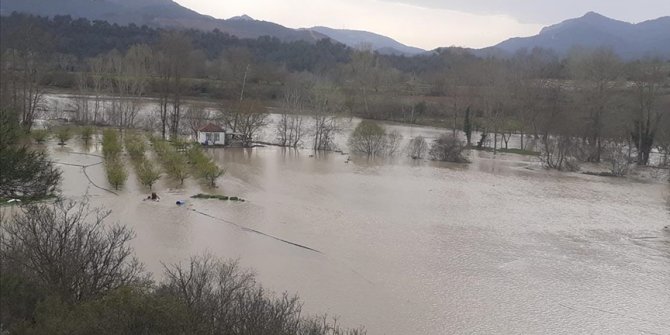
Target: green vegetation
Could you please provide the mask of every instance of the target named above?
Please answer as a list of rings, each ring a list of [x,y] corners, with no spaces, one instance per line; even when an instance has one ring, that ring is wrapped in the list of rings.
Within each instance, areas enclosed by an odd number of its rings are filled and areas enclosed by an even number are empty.
[[[64,126],[57,129],[56,133],[56,137],[57,137],[59,141],[58,145],[65,145],[68,140],[72,138],[72,132],[70,128],[71,127]]]
[[[194,171],[194,175],[197,176],[205,181],[212,187],[216,187],[216,180],[220,177],[225,174],[226,170],[221,168],[207,155],[204,152],[199,145],[193,145],[188,151],[188,157],[192,165]]]
[[[43,143],[48,139],[49,135],[49,131],[46,129],[35,129],[30,132],[32,138],[38,143]]]
[[[324,316],[305,316],[300,299],[285,293],[276,296],[262,287],[252,273],[242,268],[234,261],[221,261],[208,256],[193,257],[185,263],[165,264],[161,281],[153,280],[136,258],[130,244],[134,234],[128,227],[104,223],[109,211],[93,210],[87,204],[59,200],[51,204],[33,204],[24,206],[0,225],[0,234],[3,238],[0,247],[1,270],[0,283],[0,332],[10,334],[159,334],[174,335],[193,334],[198,335],[221,334],[241,335],[252,334],[356,335],[366,333],[363,329],[346,330]]]
[[[117,190],[124,185],[126,180],[128,176],[123,163],[121,162],[120,158],[110,158],[105,160],[105,166],[108,179],[108,182]]]
[[[187,160],[184,155],[177,151],[177,149],[168,142],[163,140],[152,137],[151,139],[153,147],[161,164],[162,164],[164,171],[172,178],[179,181],[183,185],[184,180],[190,176],[189,168]]]
[[[463,132],[468,146],[474,145],[473,134],[480,139],[476,147],[541,152],[540,159],[547,168],[562,169],[583,162],[600,163],[608,159],[606,150],[610,145],[623,143],[627,148],[625,162],[615,163],[614,169],[634,164],[647,165],[657,150],[663,158],[651,161],[659,165],[669,165],[670,149],[670,62],[666,59],[626,60],[609,48],[575,48],[563,56],[546,49],[521,50],[513,55],[480,57],[466,49],[451,47],[412,57],[385,55],[367,50],[358,50],[325,40],[310,44],[303,41],[285,42],[272,38],[238,39],[217,31],[206,32],[193,30],[170,31],[158,28],[113,25],[65,17],[49,18],[11,13],[1,21],[0,50],[13,55],[2,59],[2,103],[16,111],[25,130],[29,131],[43,102],[44,88],[50,86],[91,93],[71,100],[77,106],[73,121],[82,124],[103,122],[123,129],[134,128],[139,107],[134,97],[155,96],[159,107],[154,129],[163,139],[174,138],[184,129],[197,130],[205,119],[214,117],[235,134],[240,145],[250,146],[256,135],[268,125],[266,105],[281,109],[282,118],[276,130],[279,144],[295,147],[309,142],[315,150],[333,150],[333,138],[340,130],[338,116],[355,116],[370,120],[386,120],[446,127]],[[384,145],[370,143],[359,145],[363,137],[370,139],[376,135],[355,136],[354,151],[370,155],[395,151],[393,142],[398,138],[387,132]],[[121,97],[113,113],[100,112],[101,97],[107,93]],[[187,101],[192,97],[215,99],[220,107],[213,110],[190,106]],[[307,133],[301,115],[312,118],[313,129]],[[176,138],[174,145],[178,151],[186,150],[185,143]]]
[[[24,134],[18,122],[16,114],[0,108],[0,198],[9,199],[13,198],[28,199],[41,199],[52,196],[57,192],[61,177],[61,171],[55,167],[43,151],[30,149],[24,138]]]
[[[390,156],[394,155],[398,148],[402,137],[397,131],[387,133],[384,127],[373,121],[368,120],[364,120],[359,123],[350,136],[348,140],[348,147],[354,152],[368,155],[369,157],[386,155]]]
[[[105,161],[105,166],[108,182],[117,190],[124,185],[128,175],[126,171],[121,157],[122,147],[118,137],[118,131],[111,129],[107,129],[103,131],[103,154]]]
[[[111,129],[105,129],[103,132],[102,150],[104,158],[112,157],[116,157],[120,155],[122,150],[121,144],[118,138],[118,131]]]
[[[80,136],[83,141],[87,144],[95,133],[95,129],[92,127],[90,126],[80,127]]]
[[[137,174],[141,184],[147,187],[151,190],[154,183],[160,179],[161,175],[160,171],[156,168],[152,162],[145,158],[139,163],[135,164]]]
[[[434,141],[429,151],[429,154],[433,160],[460,163],[465,163],[469,162],[465,155],[467,148],[465,143],[452,134],[448,133],[442,135]]]
[[[143,186],[147,187],[151,190],[154,183],[160,179],[161,174],[158,168],[145,156],[146,146],[145,138],[139,134],[131,133],[126,133],[125,138],[125,148],[129,155],[139,181]]]
[[[227,200],[244,202],[245,200],[241,198],[233,196],[232,197],[223,195],[221,195],[203,194],[201,193],[190,197],[192,198],[199,199],[215,199],[222,200],[226,201]]]
[[[532,156],[540,156],[541,152],[529,150],[523,150],[514,148],[512,149],[499,148],[496,152],[504,153],[508,153],[521,155]],[[482,151],[493,152],[493,148],[480,148],[469,146],[468,149],[478,150]]]

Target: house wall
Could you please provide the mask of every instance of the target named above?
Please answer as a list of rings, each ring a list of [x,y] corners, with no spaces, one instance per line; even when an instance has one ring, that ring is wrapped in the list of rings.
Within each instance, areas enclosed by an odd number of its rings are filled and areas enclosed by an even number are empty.
[[[209,144],[212,145],[224,145],[225,143],[225,132],[198,132],[197,141],[202,144],[206,144],[207,143],[208,133],[210,138]],[[216,140],[216,136],[218,133],[218,141]]]

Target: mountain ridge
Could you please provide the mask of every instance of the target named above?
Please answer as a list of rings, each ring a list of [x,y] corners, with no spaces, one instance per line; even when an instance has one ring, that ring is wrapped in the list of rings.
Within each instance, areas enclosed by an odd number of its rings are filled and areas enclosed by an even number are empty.
[[[594,12],[589,12],[582,16],[566,20],[556,24],[545,27],[536,35],[528,37],[517,37],[508,39],[491,47],[482,49],[478,52],[484,53],[497,49],[509,53],[513,53],[519,50],[537,48],[552,49],[563,57],[575,47],[601,47],[610,48],[623,59],[637,59],[647,57],[658,57],[670,60],[670,16],[663,16],[658,18],[637,23],[631,23],[613,19]]]

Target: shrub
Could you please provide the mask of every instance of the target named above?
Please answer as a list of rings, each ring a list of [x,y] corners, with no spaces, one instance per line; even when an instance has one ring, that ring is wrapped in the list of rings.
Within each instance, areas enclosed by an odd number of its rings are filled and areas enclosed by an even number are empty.
[[[464,142],[452,134],[443,134],[436,140],[435,140],[430,149],[429,153],[433,160],[461,163],[468,162],[467,158],[463,155],[466,150],[466,146]]]
[[[167,154],[164,165],[166,170],[169,175],[175,179],[180,181],[182,185],[184,181],[189,175],[189,168],[186,159],[176,151],[172,151]]]
[[[109,158],[105,160],[105,165],[107,174],[108,182],[117,190],[124,184],[127,179],[127,173],[123,164],[119,158]]]
[[[112,129],[107,129],[103,131],[103,143],[102,141],[103,149],[103,156],[106,158],[112,157],[116,157],[120,154],[122,149],[118,137],[118,132]]]
[[[225,174],[226,170],[219,167],[210,157],[205,154],[199,146],[193,146],[187,153],[190,161],[195,171],[195,175],[204,180],[212,187],[216,187],[216,180],[221,176]]]
[[[350,136],[348,140],[348,145],[351,151],[372,156],[382,155],[384,152],[386,144],[386,132],[384,128],[375,122],[364,120],[359,123]]]
[[[611,142],[606,145],[604,149],[605,161],[609,163],[609,168],[612,175],[619,176],[624,176],[629,173],[630,168],[630,164],[627,147],[625,144],[621,143]]]
[[[407,155],[413,159],[422,159],[425,155],[428,150],[428,144],[425,139],[425,138],[421,136],[417,136],[410,141],[407,147]]]
[[[562,170],[575,171],[579,170],[579,166],[575,157],[575,145],[572,139],[568,136],[558,136],[554,137],[546,136],[543,139],[543,146],[540,158],[544,166],[549,169]]]
[[[144,154],[146,149],[144,140],[140,136],[132,134],[127,134],[125,137],[125,146],[126,150],[133,161],[141,162],[144,157]]]
[[[46,141],[48,139],[49,135],[49,134],[48,130],[44,129],[36,129],[31,131],[31,135],[34,140],[38,143],[42,143]]]
[[[56,135],[59,141],[58,145],[65,145],[68,140],[71,139],[72,135],[71,131],[69,127],[62,127],[57,130]]]
[[[153,184],[160,179],[161,172],[147,159],[143,159],[141,162],[136,164],[136,171],[138,175],[138,179],[140,180],[141,184],[151,189]]]
[[[80,133],[81,138],[86,144],[91,139],[94,133],[94,131],[93,127],[87,126],[81,128]]]

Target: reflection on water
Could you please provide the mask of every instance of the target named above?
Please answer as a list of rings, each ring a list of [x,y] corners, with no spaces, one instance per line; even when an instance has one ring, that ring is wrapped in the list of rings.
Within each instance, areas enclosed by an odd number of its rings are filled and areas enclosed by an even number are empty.
[[[161,273],[161,262],[173,262],[206,251],[222,257],[240,258],[241,264],[254,268],[262,282],[274,291],[299,292],[308,311],[338,314],[345,325],[365,324],[372,334],[522,333],[527,334],[562,333],[670,333],[668,242],[660,231],[670,220],[670,193],[666,183],[647,183],[545,171],[532,158],[476,152],[471,155],[472,164],[455,164],[406,159],[370,159],[345,155],[268,147],[251,149],[211,149],[207,151],[228,171],[213,192],[247,198],[246,203],[188,198],[204,190],[198,182],[189,179],[181,189],[164,178],[155,186],[162,202],[141,201],[147,191],[138,185],[131,173],[127,187],[116,196],[91,187],[92,202],[113,209],[113,219],[133,227],[136,233],[135,250],[151,272]],[[89,186],[79,168],[64,166],[64,194],[79,197]],[[57,160],[91,165],[100,158],[72,154],[70,149],[52,147],[51,155]],[[407,137],[439,134],[439,129],[393,125]],[[99,164],[86,170],[97,184],[106,185],[104,172]],[[187,200],[187,206],[175,206],[175,200]],[[295,243],[315,249],[320,253],[297,247]]]

